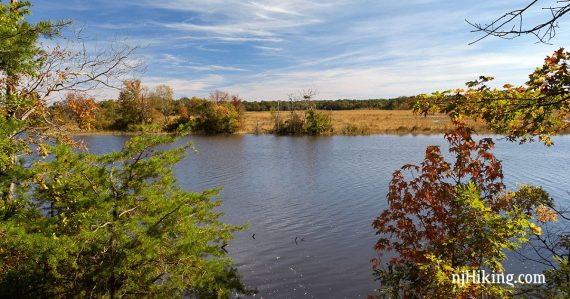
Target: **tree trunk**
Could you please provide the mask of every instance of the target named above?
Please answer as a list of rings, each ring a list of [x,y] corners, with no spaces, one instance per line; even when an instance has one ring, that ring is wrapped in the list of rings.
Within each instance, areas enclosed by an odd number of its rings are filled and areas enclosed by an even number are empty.
[[[6,91],[6,96],[9,97],[15,92],[15,81],[16,81],[13,75],[12,76],[8,76],[7,80]],[[9,188],[6,199],[7,203],[13,200],[15,189],[15,183],[11,181]],[[17,163],[17,158],[15,154],[10,157],[11,159],[11,163]],[[10,5],[15,5],[18,1],[16,0],[10,0]],[[15,7],[11,7],[12,11],[10,12],[14,13],[15,11]],[[9,114],[11,114],[10,111]],[[12,116],[14,115],[9,115]]]
[[[13,74],[9,74],[10,70],[8,68],[7,72],[6,85],[6,94],[7,98],[11,98],[10,97],[15,91],[16,78]],[[17,0],[10,0],[10,5],[12,6],[10,9],[11,13],[15,13],[17,9],[15,6],[18,2]],[[13,116],[13,111],[8,111],[9,116]]]

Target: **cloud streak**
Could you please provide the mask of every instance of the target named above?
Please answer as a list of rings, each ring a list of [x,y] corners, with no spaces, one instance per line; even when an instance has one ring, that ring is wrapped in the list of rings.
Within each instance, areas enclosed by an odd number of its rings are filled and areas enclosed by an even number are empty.
[[[443,89],[462,87],[464,82],[483,74],[495,75],[499,83],[523,83],[532,69],[542,63],[542,59],[570,36],[561,29],[554,45],[535,44],[533,39],[526,38],[510,41],[487,39],[472,46],[467,43],[476,39],[465,19],[486,21],[516,7],[511,1],[483,0],[479,2],[450,0],[417,0],[405,1],[340,0],[320,1],[298,0],[279,1],[273,0],[150,0],[113,2],[109,0],[97,0],[93,4],[67,5],[65,0],[55,0],[40,6],[33,16],[39,19],[60,19],[68,13],[76,17],[79,23],[88,25],[87,32],[103,43],[114,38],[126,38],[142,46],[139,55],[147,61],[148,65],[143,81],[150,85],[169,84],[174,88],[177,96],[206,96],[212,89],[225,89],[251,100],[283,98],[295,89],[314,88],[319,89],[321,98],[372,98],[409,95]],[[112,5],[113,10],[104,12],[97,8],[104,4]],[[561,27],[570,32],[570,24],[561,22]]]

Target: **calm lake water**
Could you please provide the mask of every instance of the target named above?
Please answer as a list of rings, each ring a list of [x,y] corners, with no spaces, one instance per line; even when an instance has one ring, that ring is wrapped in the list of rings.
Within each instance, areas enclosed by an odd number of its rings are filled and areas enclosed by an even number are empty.
[[[363,298],[374,293],[375,286],[369,260],[376,256],[372,248],[376,238],[370,222],[387,206],[385,197],[392,172],[406,163],[420,163],[427,145],[444,143],[441,135],[424,136],[302,137],[248,136],[230,137],[186,137],[179,142],[192,141],[199,153],[191,154],[176,167],[175,171],[182,186],[192,192],[224,185],[222,195],[225,221],[236,224],[249,223],[249,230],[240,234],[226,247],[240,272],[246,284],[259,289],[258,298]],[[567,205],[570,192],[570,136],[555,138],[555,146],[548,148],[538,143],[522,145],[497,140],[496,156],[503,161],[506,184],[511,187],[524,183],[542,185],[558,203]],[[127,137],[115,136],[83,136],[92,152],[100,153],[120,149]],[[531,265],[523,266],[512,256],[508,262],[508,268],[527,273],[540,273],[540,269]]]

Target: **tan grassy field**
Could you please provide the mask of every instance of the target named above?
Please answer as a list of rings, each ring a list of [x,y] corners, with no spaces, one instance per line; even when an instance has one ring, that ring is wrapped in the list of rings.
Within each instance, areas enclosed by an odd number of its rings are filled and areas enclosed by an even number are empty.
[[[446,115],[441,114],[424,117],[416,114],[409,110],[341,110],[339,111],[324,111],[331,116],[333,128],[333,134],[338,135],[394,134],[429,134],[442,133],[452,128],[450,120]],[[273,128],[273,120],[270,112],[246,112],[244,118],[244,123],[241,133],[269,133]],[[478,132],[485,132],[485,126],[475,122],[475,126]],[[281,117],[288,117],[290,112],[281,112]]]

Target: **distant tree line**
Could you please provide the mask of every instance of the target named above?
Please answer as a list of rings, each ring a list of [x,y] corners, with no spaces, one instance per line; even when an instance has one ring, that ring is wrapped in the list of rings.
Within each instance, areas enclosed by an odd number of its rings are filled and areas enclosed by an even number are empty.
[[[350,110],[367,109],[390,110],[411,110],[414,102],[414,97],[396,97],[398,98],[386,99],[371,99],[363,100],[349,99],[327,100],[314,100],[313,102],[317,110]],[[278,109],[282,111],[290,111],[291,107],[287,101],[244,101],[243,104],[247,112],[248,111],[270,111]],[[303,110],[303,102],[296,102],[293,107],[293,110]]]
[[[69,129],[76,130],[131,131],[172,132],[182,130],[196,134],[231,134],[236,132],[243,122],[243,114],[247,111],[272,111],[273,113],[299,111],[311,111],[309,119],[302,113],[288,117],[275,117],[275,132],[279,134],[306,134],[306,127],[319,128],[317,135],[330,131],[330,120],[316,111],[323,110],[355,110],[359,109],[402,110],[412,109],[415,97],[401,97],[390,99],[351,100],[345,99],[331,101],[306,99],[299,95],[294,96],[295,100],[273,101],[250,102],[241,100],[240,96],[217,90],[211,93],[208,98],[186,97],[175,100],[173,89],[166,85],[159,85],[153,88],[149,88],[143,85],[140,80],[128,80],[123,82],[123,86],[117,98],[100,101],[81,92],[70,92],[63,101],[58,101],[50,107],[53,121]],[[310,125],[304,121],[316,120]]]

